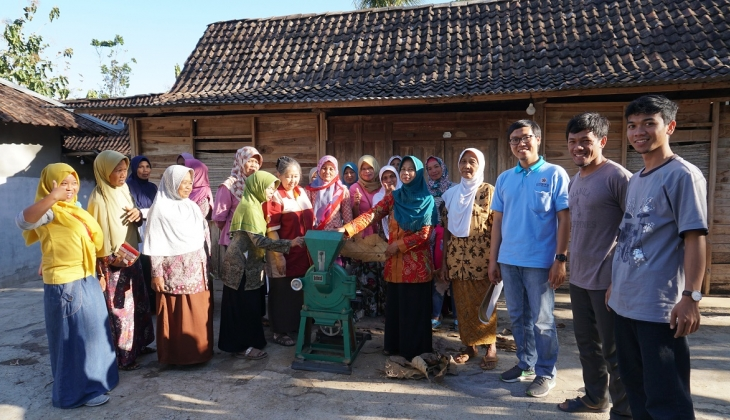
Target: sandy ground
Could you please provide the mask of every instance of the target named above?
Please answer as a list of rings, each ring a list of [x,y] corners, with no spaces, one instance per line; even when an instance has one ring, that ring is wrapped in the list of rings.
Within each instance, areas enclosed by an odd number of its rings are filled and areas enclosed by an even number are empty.
[[[381,355],[383,318],[367,318],[357,324],[358,329],[370,331],[373,336],[354,363],[352,376],[290,369],[294,348],[271,344],[265,349],[271,356],[261,361],[238,360],[216,349],[214,359],[199,367],[169,368],[159,364],[154,354],[141,357],[142,370],[120,373],[120,385],[110,393],[111,401],[102,407],[62,410],[53,408],[50,399],[52,380],[43,317],[42,281],[34,281],[17,287],[0,290],[0,419],[109,419],[123,417],[133,419],[217,419],[259,417],[274,419],[302,418],[389,419],[472,419],[488,415],[492,418],[516,419],[535,418],[608,419],[608,414],[566,414],[555,408],[558,403],[582,394],[581,372],[572,327],[572,318],[568,293],[557,293],[555,313],[560,342],[557,385],[546,398],[528,398],[524,393],[527,383],[506,384],[499,381],[499,373],[512,367],[517,361],[514,353],[500,351],[497,370],[485,372],[480,369],[477,358],[457,367],[459,376],[448,376],[441,384],[424,380],[396,380],[385,378],[382,372],[386,358]],[[698,419],[730,419],[730,298],[710,297],[703,300],[701,308],[703,316],[701,329],[690,338],[692,357],[692,390]],[[434,334],[434,339],[455,349],[459,347],[458,335],[449,329],[452,321],[447,319],[443,328]],[[503,301],[499,309],[499,330],[510,327]],[[219,306],[222,284],[216,281],[216,305]],[[219,320],[216,310],[215,329],[217,335]]]

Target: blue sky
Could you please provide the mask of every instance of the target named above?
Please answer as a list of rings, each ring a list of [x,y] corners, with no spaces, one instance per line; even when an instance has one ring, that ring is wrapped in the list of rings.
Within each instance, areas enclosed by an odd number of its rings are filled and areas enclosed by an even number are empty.
[[[177,62],[182,67],[209,23],[227,20],[278,16],[305,13],[319,13],[352,10],[354,6],[352,0],[280,0],[276,1],[256,0],[197,0],[127,0],[121,1],[99,0],[40,0],[36,17],[25,31],[39,33],[50,46],[46,51],[49,58],[53,58],[57,52],[69,47],[75,49],[68,71],[63,71],[63,61],[59,61],[60,71],[65,73],[70,81],[71,97],[84,97],[88,89],[97,89],[101,83],[98,55],[90,44],[91,39],[113,39],[116,34],[122,35],[125,41],[126,59],[134,57],[138,62],[134,67],[127,95],[165,92],[174,84],[174,66]],[[22,16],[22,9],[28,4],[28,0],[0,0],[0,22]],[[60,18],[48,24],[48,14],[54,5],[60,8]]]

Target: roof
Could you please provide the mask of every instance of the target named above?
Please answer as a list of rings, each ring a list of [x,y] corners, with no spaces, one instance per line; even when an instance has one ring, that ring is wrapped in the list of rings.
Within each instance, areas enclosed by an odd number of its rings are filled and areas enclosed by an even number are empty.
[[[104,134],[117,133],[112,127],[105,123],[88,117],[75,114],[63,108],[63,104],[20,86],[4,79],[0,79],[0,121],[8,123],[28,124],[38,126],[58,127],[73,133]]]
[[[123,127],[118,133],[105,135],[72,135],[64,137],[63,147],[68,150],[75,152],[93,152],[97,153],[106,150],[114,150],[128,156],[131,155],[131,149],[128,129],[127,118],[113,115],[103,114],[89,114],[93,117],[106,122],[106,123]]]
[[[683,83],[730,81],[730,3],[726,0],[612,0],[515,0],[466,2],[403,8],[385,8],[313,15],[298,15],[261,19],[234,20],[209,24],[171,90],[163,94],[85,102],[78,108],[116,108],[189,105],[329,103],[368,100],[423,99],[545,92],[612,87],[625,87]]]

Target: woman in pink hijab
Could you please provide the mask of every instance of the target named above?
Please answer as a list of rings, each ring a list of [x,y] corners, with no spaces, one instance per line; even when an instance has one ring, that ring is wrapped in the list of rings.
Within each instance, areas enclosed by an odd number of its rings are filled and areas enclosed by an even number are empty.
[[[352,221],[352,205],[348,189],[340,182],[338,168],[338,162],[333,156],[325,155],[320,160],[317,166],[317,177],[306,189],[307,196],[312,204],[315,215],[314,229],[319,230],[337,230],[345,224]]]

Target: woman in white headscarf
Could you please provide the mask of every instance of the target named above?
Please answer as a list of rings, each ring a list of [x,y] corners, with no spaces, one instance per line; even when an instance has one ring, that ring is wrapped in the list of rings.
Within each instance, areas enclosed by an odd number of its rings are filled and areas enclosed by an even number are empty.
[[[153,204],[149,211],[144,247],[146,253],[151,256],[152,274],[152,287],[157,293],[157,339],[158,361],[167,364],[186,365],[206,362],[213,357],[213,317],[212,294],[208,286],[207,271],[207,256],[204,248],[206,223],[197,204],[189,199],[192,190],[194,175],[194,170],[177,164],[165,169]]]
[[[486,270],[488,263],[493,215],[490,209],[494,186],[484,182],[485,159],[483,153],[477,149],[468,148],[461,153],[458,164],[461,177],[460,182],[442,194],[444,203],[441,209],[442,221],[445,227],[442,266],[440,276],[442,281],[452,282],[456,308],[459,315],[459,330],[461,339],[466,348],[461,354],[456,357],[456,361],[462,363],[478,355],[478,345],[487,345],[487,352],[481,363],[481,367],[486,370],[495,369],[498,359],[496,353],[496,329],[497,317],[495,311],[488,324],[482,324],[478,315],[478,309],[488,290],[490,284]]]

